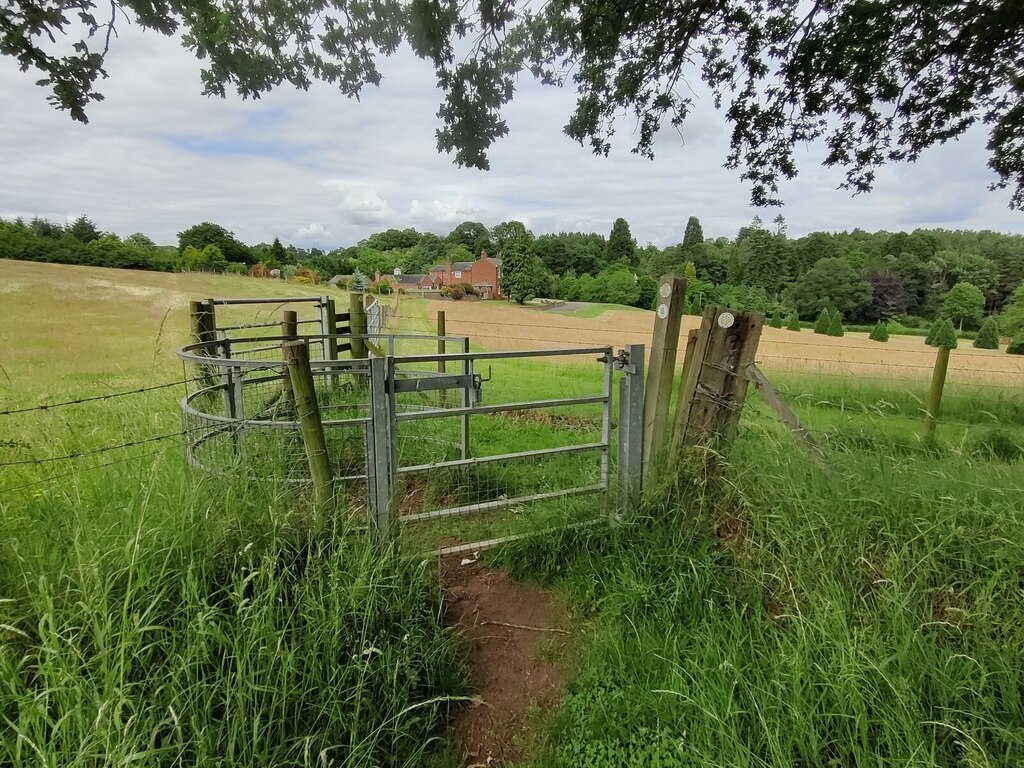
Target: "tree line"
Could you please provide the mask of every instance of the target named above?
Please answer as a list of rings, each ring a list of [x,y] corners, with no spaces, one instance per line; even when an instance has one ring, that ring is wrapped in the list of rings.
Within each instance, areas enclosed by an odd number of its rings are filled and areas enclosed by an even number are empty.
[[[936,317],[949,317],[962,332],[978,330],[986,316],[998,316],[1003,334],[1024,333],[1024,236],[984,231],[945,230],[817,232],[791,239],[781,215],[767,225],[758,217],[731,237],[706,238],[698,218],[689,217],[678,243],[664,248],[638,245],[625,218],[616,219],[608,234],[573,232],[535,235],[520,221],[506,221],[490,228],[479,222],[465,221],[444,235],[394,228],[373,234],[352,246],[327,250],[283,245],[280,240],[249,246],[220,224],[204,222],[179,232],[177,246],[159,246],[141,232],[123,238],[100,230],[84,215],[66,226],[44,219],[0,221],[0,257],[136,269],[246,272],[258,264],[257,275],[278,268],[289,274],[302,267],[324,281],[337,274],[422,273],[443,262],[472,261],[485,251],[503,258],[503,293],[519,303],[536,297],[652,307],[659,275],[672,272],[688,277],[687,312],[698,314],[712,302],[771,315],[777,312],[811,323],[824,309],[835,310],[845,323],[869,325],[882,321],[909,329],[927,327]]]

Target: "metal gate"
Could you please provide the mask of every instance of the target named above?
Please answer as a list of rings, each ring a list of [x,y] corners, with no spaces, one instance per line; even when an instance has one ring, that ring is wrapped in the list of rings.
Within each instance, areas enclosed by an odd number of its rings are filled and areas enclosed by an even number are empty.
[[[613,462],[618,459],[619,508],[632,502],[639,486],[643,383],[643,345],[632,345],[616,355],[611,347],[525,351],[473,352],[465,338],[384,334],[385,349],[399,353],[360,359],[314,359],[310,361],[335,486],[354,513],[364,508],[369,526],[379,531],[503,510],[510,514],[536,510],[594,518],[608,512]],[[251,346],[254,339],[224,340],[185,347],[178,355],[199,367],[208,382],[182,400],[188,461],[199,469],[235,472],[244,465],[248,471],[301,483],[309,481],[279,345]],[[616,370],[621,371],[617,450],[612,446],[613,383]],[[435,354],[408,351],[455,344],[459,352]],[[306,343],[327,347],[325,336],[309,336]],[[452,551],[479,548],[478,542],[448,549]]]

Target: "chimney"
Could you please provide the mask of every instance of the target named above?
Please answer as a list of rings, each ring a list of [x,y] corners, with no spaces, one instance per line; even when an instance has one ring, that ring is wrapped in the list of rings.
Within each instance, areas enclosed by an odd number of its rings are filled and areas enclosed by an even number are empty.
[[[397,277],[402,275],[402,271],[400,267],[395,267],[393,271],[393,276]]]

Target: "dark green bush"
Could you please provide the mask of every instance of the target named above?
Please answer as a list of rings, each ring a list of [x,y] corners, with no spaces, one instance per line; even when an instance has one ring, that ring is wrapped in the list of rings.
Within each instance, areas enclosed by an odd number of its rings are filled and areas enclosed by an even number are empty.
[[[883,321],[879,321],[872,330],[869,336],[871,340],[882,342],[887,342],[889,339],[889,333],[888,324]]]
[[[984,321],[973,343],[973,347],[985,349],[998,349],[999,345],[999,337],[998,322],[994,316],[988,316]]]

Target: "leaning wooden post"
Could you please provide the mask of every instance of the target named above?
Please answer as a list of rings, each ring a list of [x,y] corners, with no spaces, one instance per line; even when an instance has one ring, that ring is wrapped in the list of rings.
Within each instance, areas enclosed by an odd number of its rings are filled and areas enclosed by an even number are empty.
[[[329,508],[333,501],[333,479],[310,362],[308,342],[304,340],[294,340],[283,344],[295,406],[297,419],[312,478],[314,504],[319,509]]]
[[[957,347],[957,338],[951,320],[940,321],[938,326],[933,332],[932,342],[938,349],[930,387],[928,408],[926,416],[925,433],[925,439],[932,439],[934,435],[940,410],[942,396],[947,375],[950,351]]]
[[[438,337],[437,346],[437,355],[446,355],[446,319],[444,310],[437,310],[436,331]],[[442,359],[437,362],[437,372],[443,376],[446,372],[446,361]],[[446,390],[440,390],[439,395],[440,403],[443,408],[446,404],[447,394]]]
[[[350,318],[349,322],[352,336],[351,341],[351,356],[355,359],[362,359],[368,357],[366,343],[367,323],[363,292],[349,292],[350,310]]]
[[[643,476],[647,479],[665,447],[668,432],[669,414],[677,354],[681,318],[683,313],[686,288],[686,279],[671,275],[662,276],[659,286],[652,345],[648,364],[643,409],[643,446],[642,450]]]
[[[741,408],[746,396],[748,384],[747,368],[754,363],[764,319],[760,314],[738,311],[731,311],[714,306],[706,308],[693,348],[693,362],[689,365],[680,389],[672,443],[672,454],[677,455],[688,446],[705,445],[721,450],[731,443],[737,431]]]

